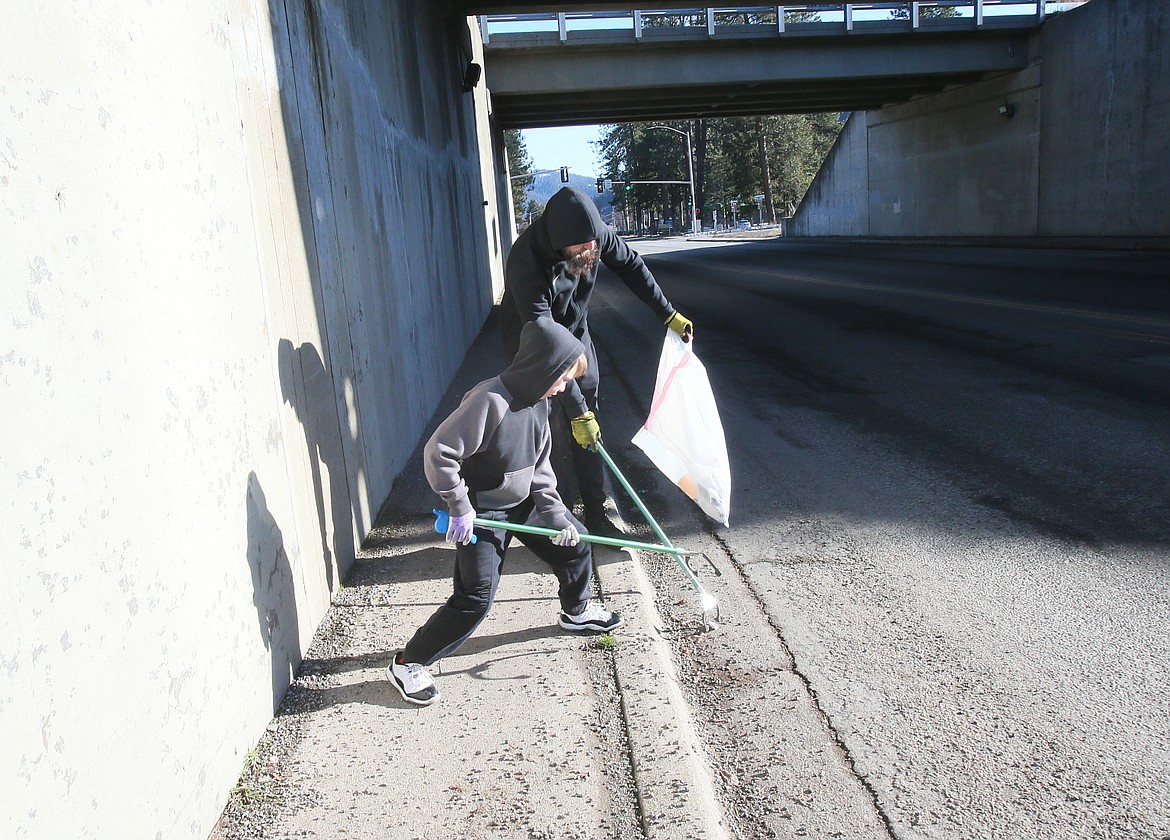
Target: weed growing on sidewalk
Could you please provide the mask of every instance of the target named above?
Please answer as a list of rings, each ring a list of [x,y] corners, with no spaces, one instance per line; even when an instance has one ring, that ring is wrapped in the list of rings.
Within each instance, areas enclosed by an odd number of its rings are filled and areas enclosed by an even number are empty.
[[[248,752],[244,763],[239,781],[230,791],[230,800],[232,804],[239,806],[246,806],[267,803],[271,798],[271,785],[262,780],[257,783],[253,779],[253,771],[258,754],[257,749],[254,748]]]

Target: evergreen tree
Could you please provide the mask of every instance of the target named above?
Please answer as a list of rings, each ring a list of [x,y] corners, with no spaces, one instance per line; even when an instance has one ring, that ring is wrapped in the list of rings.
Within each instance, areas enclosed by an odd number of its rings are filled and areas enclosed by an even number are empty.
[[[842,125],[838,114],[832,113],[730,118],[659,123],[691,133],[696,197],[704,223],[728,222],[734,217],[755,219],[757,211],[756,195],[762,195],[760,221],[770,222],[788,214],[798,204],[826,156]],[[675,133],[650,128],[651,124],[636,123],[603,127],[599,144],[603,175],[616,181],[686,181],[686,140]],[[662,219],[674,219],[676,229],[689,225],[689,187],[685,184],[634,184],[630,189],[619,183],[615,188],[614,205],[626,221],[623,227],[640,232],[654,230]]]
[[[528,190],[534,182],[534,176],[529,174],[532,170],[532,161],[520,130],[510,129],[504,131],[504,135],[510,181],[513,210],[519,223],[530,211],[526,197]]]

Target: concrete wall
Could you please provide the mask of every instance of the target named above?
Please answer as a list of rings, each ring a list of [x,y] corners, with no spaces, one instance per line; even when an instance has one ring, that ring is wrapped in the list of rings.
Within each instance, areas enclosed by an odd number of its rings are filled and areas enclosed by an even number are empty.
[[[1139,0],[1095,0],[1074,14],[1056,16],[1042,29],[1044,79],[1042,107],[1043,131],[1039,175],[1040,232],[1045,235],[1164,236],[1170,234],[1170,120],[1170,3]]]
[[[951,93],[867,114],[869,234],[879,236],[957,236],[1032,235],[1036,232],[1039,70],[1035,64],[1025,71],[962,88]],[[1000,115],[998,108],[1006,102],[1015,108],[1011,119]]]
[[[788,227],[791,235],[833,236],[1136,237],[1170,235],[1170,207],[1164,198],[1170,182],[1170,158],[1162,151],[1170,130],[1170,8],[1137,0],[1097,0],[1049,19],[1033,42],[1028,69],[865,115],[865,130],[844,131]],[[1014,109],[1010,119],[998,113],[1004,103]]]
[[[787,235],[808,235],[807,230],[815,230],[825,236],[862,236],[868,231],[868,159],[866,113],[862,112],[852,113],[842,128],[802,201],[797,213],[787,226]]]
[[[0,512],[0,837],[205,837],[285,689],[353,554],[490,307],[501,281],[492,160],[480,155],[487,96],[461,91],[466,37],[431,4],[317,0],[217,0],[196,4],[38,4],[6,8],[0,34]]]

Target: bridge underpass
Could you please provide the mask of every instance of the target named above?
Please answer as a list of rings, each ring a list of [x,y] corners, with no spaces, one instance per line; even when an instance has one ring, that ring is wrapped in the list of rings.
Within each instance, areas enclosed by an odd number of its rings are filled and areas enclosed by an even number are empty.
[[[467,0],[461,10],[478,14],[494,128],[508,129],[812,112],[850,112],[852,116],[788,229],[806,235],[933,237],[1124,238],[1140,245],[1165,241],[1170,218],[1159,197],[1168,167],[1159,147],[1170,126],[1170,96],[1161,69],[1167,10],[1136,2],[1022,3],[964,0],[945,3],[829,3],[760,7],[668,9],[653,3],[562,3],[553,14],[550,5]],[[955,11],[956,17],[930,17],[926,9]],[[815,11],[817,20],[793,15]]]

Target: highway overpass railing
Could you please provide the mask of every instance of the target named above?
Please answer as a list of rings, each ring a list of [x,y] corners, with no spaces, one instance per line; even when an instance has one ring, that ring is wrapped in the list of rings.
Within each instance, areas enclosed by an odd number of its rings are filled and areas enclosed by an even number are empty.
[[[780,5],[693,7],[665,9],[481,15],[479,19],[481,37],[485,45],[531,38],[533,34],[556,34],[554,41],[564,44],[577,40],[588,41],[602,37],[624,36],[635,41],[701,37],[714,38],[758,37],[762,35],[798,35],[903,33],[923,29],[932,31],[992,28],[1035,28],[1048,16],[1083,4],[1089,1],[1057,2],[1051,0],[936,0],[930,2],[901,2],[835,3],[795,3]]]

